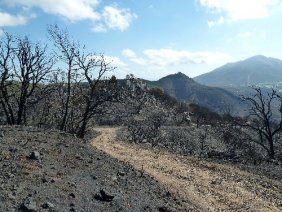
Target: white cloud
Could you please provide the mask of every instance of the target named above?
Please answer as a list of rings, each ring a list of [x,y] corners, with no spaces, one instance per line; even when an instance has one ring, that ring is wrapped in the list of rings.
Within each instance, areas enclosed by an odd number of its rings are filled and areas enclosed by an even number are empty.
[[[166,49],[144,49],[143,53],[145,57],[138,57],[134,51],[130,49],[125,49],[122,51],[122,55],[131,61],[137,64],[142,65],[157,67],[165,67],[174,65],[189,64],[212,64],[225,63],[231,61],[231,56],[225,53],[217,52],[209,52],[205,51],[201,52],[191,52],[182,50]]]
[[[246,20],[264,18],[268,17],[272,11],[273,10],[277,9],[277,7],[282,3],[278,1],[280,0],[198,0],[201,6],[207,8],[208,12],[210,12],[214,14],[220,14],[224,17],[223,18],[227,20],[227,22],[233,22],[242,20]],[[216,25],[217,24],[212,24],[214,22],[210,22],[212,26]],[[225,21],[221,21],[222,24]]]
[[[106,62],[109,63],[110,63],[111,66],[114,66],[118,68],[125,67],[129,66],[118,57],[114,56],[104,56]]]
[[[122,55],[128,58],[135,58],[136,56],[135,52],[133,50],[129,49],[125,49],[122,51]]]
[[[19,5],[27,7],[38,7],[44,11],[44,12],[61,16],[72,22],[90,19],[91,20],[98,20],[101,16],[95,11],[95,7],[99,4],[99,0],[43,0],[4,0],[4,2],[8,5],[15,6]]]
[[[191,77],[193,77],[207,72],[207,70],[212,70],[216,68],[220,65],[233,61],[233,58],[228,54],[223,52],[211,51],[203,51],[195,52],[184,50],[177,50],[169,48],[157,49],[145,49],[142,51],[142,55],[139,55],[131,49],[126,48],[122,52],[122,56],[136,64],[132,66],[135,68],[130,70],[131,64],[128,64],[128,68],[123,70],[127,73],[132,73],[137,76],[142,78],[155,80],[166,75],[171,74],[172,70],[176,71],[180,71],[186,74]]]
[[[39,8],[46,13],[60,16],[67,20],[71,22],[75,22],[87,20],[92,22],[93,28],[92,26],[93,31],[98,32],[105,32],[109,30],[117,30],[124,31],[129,27],[131,23],[138,16],[133,13],[127,8],[119,8],[115,5],[109,6],[105,6],[99,10],[99,8],[101,1],[99,0],[35,0],[2,0],[2,4],[3,3],[10,6],[22,6],[24,11],[24,8],[31,8],[35,7]]]
[[[147,64],[147,60],[143,58],[137,56],[135,52],[133,50],[129,49],[125,49],[122,51],[122,55],[127,58],[131,61],[135,63],[140,65],[144,65]]]
[[[215,21],[208,21],[208,25],[210,29],[211,28],[215,26],[223,24],[225,21],[224,17],[223,16],[219,16],[221,17],[217,20]]]
[[[120,9],[116,7],[112,6],[106,6],[101,14],[103,19],[102,23],[100,23],[100,29],[102,29],[105,31],[108,29],[116,29],[122,31],[126,30],[130,25],[131,23],[137,16],[136,14],[132,14],[129,9]],[[94,30],[95,32],[95,27]]]
[[[251,37],[252,33],[250,32],[241,32],[237,34],[238,37],[243,38],[247,38]]]
[[[143,58],[139,58],[138,57],[134,58],[131,58],[130,60],[135,63],[141,65],[145,65],[149,62],[145,59]]]
[[[0,27],[9,27],[14,26],[23,25],[27,23],[29,19],[29,17],[21,15],[12,15],[8,13],[4,12],[0,12]]]
[[[118,77],[122,78],[126,77],[124,76],[129,73],[128,66],[128,65],[124,62],[118,57],[114,56],[109,56],[105,55],[104,58],[107,63],[111,63],[108,65],[110,66],[118,68],[112,71],[110,71],[106,73],[105,72],[105,76],[110,77],[114,75]]]
[[[171,49],[148,49],[143,51],[143,52],[146,56],[148,59],[150,64],[156,66],[169,66],[179,64],[212,64],[227,62],[231,60],[231,57],[227,54],[219,52],[199,52],[179,51]]]
[[[92,28],[92,30],[95,32],[103,33],[101,32],[107,32],[107,28],[102,24],[101,23],[94,25]]]

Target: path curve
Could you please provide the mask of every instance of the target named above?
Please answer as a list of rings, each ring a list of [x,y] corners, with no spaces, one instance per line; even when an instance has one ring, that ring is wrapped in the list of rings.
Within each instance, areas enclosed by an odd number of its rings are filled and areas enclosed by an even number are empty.
[[[94,128],[101,134],[92,141],[92,145],[119,160],[127,162],[140,171],[145,173],[153,177],[161,184],[166,187],[169,191],[183,200],[187,203],[187,207],[191,207],[191,202],[197,210],[205,211],[217,211],[221,210],[236,211],[282,211],[282,182],[254,175],[230,165],[224,165],[206,161],[191,157],[175,155],[165,151],[158,151],[147,148],[143,148],[138,145],[117,141],[116,136],[118,128],[113,128],[106,127],[102,128]]]

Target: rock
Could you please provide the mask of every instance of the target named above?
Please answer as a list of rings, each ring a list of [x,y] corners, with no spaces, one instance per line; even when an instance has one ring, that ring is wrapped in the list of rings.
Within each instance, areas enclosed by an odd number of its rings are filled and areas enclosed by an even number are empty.
[[[119,171],[117,175],[120,176],[125,176],[125,172],[121,171]]]
[[[169,210],[166,206],[162,206],[157,209],[161,212],[170,212],[172,210]]]
[[[10,152],[14,153],[19,149],[15,148],[10,147],[9,150]],[[1,137],[1,136],[0,135],[0,137]]]
[[[8,177],[11,178],[13,178],[15,175],[11,173],[8,173]]]
[[[71,207],[69,211],[72,212],[76,212],[75,208],[75,204],[73,203],[71,203],[70,206]]]
[[[110,194],[109,192],[104,190],[105,189],[101,189],[99,194],[97,194],[93,197],[97,200],[109,202],[113,200],[114,199],[114,195]]]
[[[75,158],[78,160],[83,160],[83,159],[80,155],[76,155]]]
[[[75,208],[71,208],[70,211],[71,212],[76,212]]]
[[[9,194],[8,196],[10,200],[15,200],[16,198],[14,194]]]
[[[49,202],[47,202],[43,204],[42,207],[46,209],[48,208],[53,209],[51,208],[55,208],[55,205]]]
[[[42,180],[42,183],[47,183],[49,181],[45,178],[47,177],[44,177],[40,180]]]
[[[73,198],[75,198],[75,194],[74,193],[70,193],[69,196]]]
[[[4,137],[4,131],[0,131],[0,137]]]
[[[114,183],[115,182],[119,180],[118,179],[116,176],[112,176],[111,179]]]
[[[33,160],[40,160],[40,153],[38,151],[34,151],[30,154],[29,158]]]
[[[20,211],[29,212],[33,212],[37,211],[37,205],[33,198],[34,197],[27,197],[23,203],[20,208],[22,210]]]

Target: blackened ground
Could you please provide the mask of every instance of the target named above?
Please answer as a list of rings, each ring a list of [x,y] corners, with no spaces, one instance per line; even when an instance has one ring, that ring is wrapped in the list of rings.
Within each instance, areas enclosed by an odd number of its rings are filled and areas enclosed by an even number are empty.
[[[187,201],[185,204],[161,186],[155,180],[141,172],[135,170],[129,165],[112,158],[104,153],[91,146],[88,141],[78,139],[71,135],[59,132],[26,127],[14,127],[0,126],[0,211],[4,211],[33,210],[34,207],[36,211],[187,211]],[[102,196],[106,193],[110,198]],[[32,157],[29,156],[33,153]]]

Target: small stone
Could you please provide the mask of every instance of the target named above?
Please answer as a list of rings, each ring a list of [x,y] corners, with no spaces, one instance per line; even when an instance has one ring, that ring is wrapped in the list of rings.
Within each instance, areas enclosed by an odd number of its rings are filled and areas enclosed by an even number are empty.
[[[92,178],[93,180],[97,180],[99,178],[97,176],[93,175]]]
[[[118,181],[118,178],[116,176],[112,176],[111,179],[111,180],[115,182],[116,181]]]
[[[34,212],[37,210],[37,206],[36,203],[32,197],[27,197],[24,202],[21,206],[21,208],[23,211],[30,212]]]
[[[212,185],[216,184],[216,180],[212,180],[211,183]]]
[[[44,176],[42,179],[42,183],[47,183],[48,181]]]
[[[49,202],[47,202],[43,204],[42,207],[47,209],[48,208],[55,208],[55,205]]]
[[[4,137],[4,131],[0,131],[0,137]]]
[[[109,194],[110,193],[104,190],[105,189],[101,189],[100,192],[101,196],[105,199],[111,200],[115,197],[113,195]]]
[[[104,189],[101,189],[99,194],[97,194],[93,197],[96,199],[102,201],[110,202],[111,201],[114,199],[114,195],[110,194],[109,192]]]
[[[29,158],[33,160],[40,160],[40,153],[38,151],[34,151],[30,154]]]
[[[78,160],[83,160],[83,159],[80,155],[76,155],[75,158]]]
[[[10,194],[8,195],[9,199],[13,200],[17,199],[16,198],[14,194]]]
[[[76,187],[76,183],[74,182],[68,182],[69,185],[73,187]]]
[[[9,178],[13,178],[15,175],[11,173],[9,173],[8,176]]]
[[[169,210],[166,206],[162,206],[158,208],[160,212],[170,212],[172,210]]]
[[[75,212],[76,211],[75,208],[71,208],[70,211],[71,212]]]
[[[14,153],[19,149],[15,148],[10,147],[9,150],[9,151]]]
[[[118,174],[118,176],[125,176],[125,172],[121,171],[119,171]]]
[[[75,194],[74,193],[70,193],[69,196],[73,198],[75,198]]]

